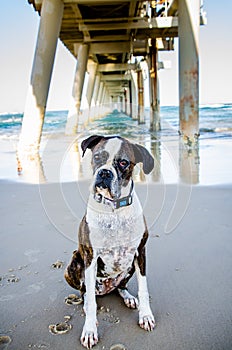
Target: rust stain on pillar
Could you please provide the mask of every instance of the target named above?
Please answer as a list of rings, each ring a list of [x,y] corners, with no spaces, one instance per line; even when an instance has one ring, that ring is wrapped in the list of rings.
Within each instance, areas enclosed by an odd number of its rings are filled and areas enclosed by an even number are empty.
[[[199,101],[198,84],[199,76],[198,67],[196,67],[191,70],[184,72],[184,79],[185,83],[184,84],[183,89],[185,93],[180,98],[180,132],[183,136],[183,141],[189,146],[197,142],[199,135],[199,130],[198,132],[199,126],[199,107],[198,105]]]

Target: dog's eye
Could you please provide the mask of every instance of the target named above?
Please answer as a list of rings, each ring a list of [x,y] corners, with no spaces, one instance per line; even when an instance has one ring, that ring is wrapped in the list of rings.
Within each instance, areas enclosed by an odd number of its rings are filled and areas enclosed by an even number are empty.
[[[102,159],[101,158],[99,154],[94,154],[94,156],[93,157],[96,162],[98,162]]]
[[[129,163],[127,160],[123,159],[118,161],[118,165],[121,170],[124,170],[128,167]]]
[[[99,153],[95,153],[93,156],[93,158],[96,164],[100,164],[100,163],[104,164],[104,162],[106,162],[108,158],[108,153],[105,151],[103,151]]]

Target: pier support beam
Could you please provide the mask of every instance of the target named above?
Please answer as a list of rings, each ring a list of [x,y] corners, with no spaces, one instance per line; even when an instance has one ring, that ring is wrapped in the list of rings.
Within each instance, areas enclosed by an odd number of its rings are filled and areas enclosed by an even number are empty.
[[[140,68],[137,72],[138,91],[138,122],[139,124],[143,124],[145,123],[144,112],[144,87],[143,74],[141,69]]]
[[[96,73],[95,81],[94,85],[93,96],[92,106],[96,106],[97,105],[97,101],[99,89],[100,83],[100,73]]]
[[[97,67],[97,63],[93,61],[89,61],[88,66],[89,77],[87,89],[86,94],[88,104],[89,108],[91,107],[93,95],[94,88],[96,75]]]
[[[104,86],[104,84],[101,80],[100,82],[99,89],[97,99],[97,105],[99,106],[101,104],[103,92]]]
[[[84,82],[87,66],[89,47],[87,44],[82,44],[79,48],[78,53],[76,69],[73,87],[72,97],[70,110],[69,111],[66,125],[66,129],[65,133],[68,135],[76,134],[79,120],[82,95],[82,94]]]
[[[127,106],[127,90],[125,87],[124,92],[124,112],[127,116],[128,113]]]
[[[179,22],[179,106],[180,128],[180,133],[183,139],[184,143],[193,148],[198,143],[199,129],[199,36],[200,14],[199,15],[200,7],[200,0],[183,0],[178,2]]]
[[[153,131],[158,131],[161,129],[160,120],[160,105],[159,96],[158,75],[158,52],[156,43],[156,39],[153,39],[151,44],[148,62],[149,74],[149,79],[150,101],[150,130]]]
[[[55,54],[62,20],[64,4],[62,0],[44,0],[42,6],[40,23],[32,70],[30,84],[27,96],[21,132],[18,147],[18,158],[26,152],[31,154],[37,153],[39,149],[45,113],[48,94],[53,67]]]
[[[132,119],[133,112],[132,107],[132,83],[130,78],[128,82],[129,88],[129,109],[130,107],[129,112],[129,114]]]
[[[137,89],[138,91],[136,75],[135,71],[131,71],[131,78],[132,96],[132,119],[137,120],[138,118],[138,107],[137,109],[138,103],[138,96]]]

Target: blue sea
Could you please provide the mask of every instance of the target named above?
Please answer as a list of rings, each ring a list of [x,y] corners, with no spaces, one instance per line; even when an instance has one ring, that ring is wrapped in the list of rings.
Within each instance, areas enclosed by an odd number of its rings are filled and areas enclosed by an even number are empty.
[[[122,113],[115,111],[100,118],[92,119],[90,123],[82,124],[82,129],[77,138],[78,142],[92,134],[112,135],[119,135],[145,145],[156,159],[158,172],[154,172],[147,181],[167,183],[189,182],[193,184],[210,185],[232,184],[232,104],[200,105],[199,121],[200,129],[200,140],[198,149],[187,153],[181,151],[178,137],[179,121],[179,112],[177,106],[161,106],[161,131],[157,133],[150,133],[149,128],[149,109],[145,110],[145,124],[138,125],[137,121]],[[64,138],[64,134],[68,111],[47,111],[45,118],[41,148],[41,164],[40,169],[47,181],[70,182],[87,178],[88,166],[78,165],[82,154],[76,155],[77,147],[72,148],[72,142],[70,138]],[[16,161],[16,149],[23,117],[23,113],[1,113],[0,118],[0,154],[1,158],[0,173],[0,179],[28,181],[28,177],[18,176]],[[62,162],[54,167],[54,157],[58,157]],[[53,169],[59,169],[59,174],[51,176]],[[30,177],[32,182],[36,179],[35,172]],[[70,163],[70,159],[76,159],[74,165]],[[72,170],[78,166],[79,170],[75,171],[75,176]],[[81,173],[84,167],[85,171]]]
[[[232,138],[232,103],[230,104],[220,104],[204,105],[200,106],[199,116],[200,134],[200,139],[213,138]],[[148,116],[146,119],[146,125],[142,125],[138,126],[138,123],[127,116],[119,113],[111,113],[103,118],[97,119],[88,126],[89,132],[100,132],[106,134],[120,134],[124,136],[135,138],[137,134],[150,134],[149,129],[149,123]],[[23,117],[23,113],[0,113],[0,139],[11,138],[17,138],[20,132]],[[163,106],[161,109],[161,117],[162,129],[159,137],[178,134],[179,117],[178,115],[179,111],[177,106]],[[46,113],[43,131],[44,135],[52,133],[64,133],[68,111],[48,111]],[[145,115],[149,115],[148,109]]]

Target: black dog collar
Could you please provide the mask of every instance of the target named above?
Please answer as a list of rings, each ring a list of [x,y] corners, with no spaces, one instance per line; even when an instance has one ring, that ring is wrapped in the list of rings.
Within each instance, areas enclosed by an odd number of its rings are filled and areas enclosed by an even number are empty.
[[[132,193],[134,185],[132,180],[129,196],[124,197],[119,199],[113,200],[105,197],[100,194],[96,194],[94,195],[94,199],[99,203],[109,205],[114,208],[112,209],[117,209],[131,205],[133,200]]]

